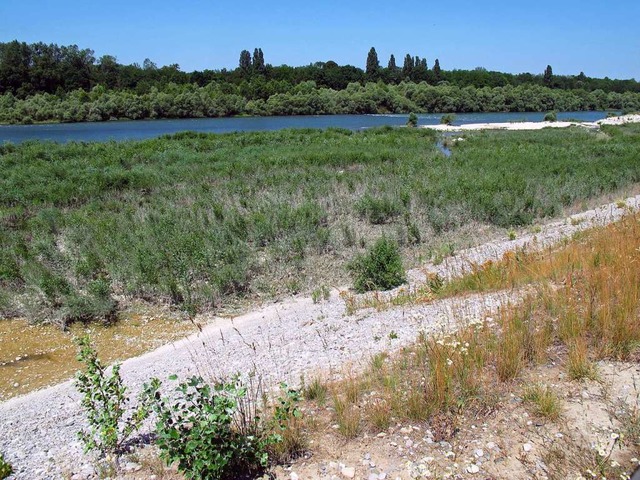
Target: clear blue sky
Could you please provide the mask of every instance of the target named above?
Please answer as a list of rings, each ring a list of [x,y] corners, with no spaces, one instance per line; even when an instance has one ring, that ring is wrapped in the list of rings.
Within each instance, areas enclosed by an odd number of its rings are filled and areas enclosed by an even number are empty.
[[[142,62],[147,57],[159,65],[178,63],[182,70],[236,68],[241,49],[263,48],[266,63],[275,65],[286,64],[294,66],[330,60],[363,68],[369,48],[374,46],[384,67],[393,52],[399,64],[406,53],[427,58],[430,67],[437,57],[444,69],[484,67],[491,70],[541,73],[549,63],[557,74],[578,74],[582,69],[588,76],[640,79],[640,0],[577,0],[423,1],[387,0],[383,2],[354,0],[296,1],[136,0],[93,1],[89,0],[0,0],[0,41],[21,40],[29,43],[39,41],[92,48],[97,56],[112,54],[122,63]]]

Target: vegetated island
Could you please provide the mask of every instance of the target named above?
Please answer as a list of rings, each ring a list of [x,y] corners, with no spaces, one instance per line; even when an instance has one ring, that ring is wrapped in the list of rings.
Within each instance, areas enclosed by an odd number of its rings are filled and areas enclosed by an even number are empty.
[[[540,74],[513,74],[490,71],[479,67],[473,70],[444,70],[437,58],[430,67],[426,58],[406,54],[401,67],[392,54],[385,68],[381,65],[374,47],[368,52],[365,70],[349,65],[341,66],[332,61],[318,62],[303,67],[275,66],[266,63],[261,49],[241,52],[237,69],[184,72],[176,65],[159,67],[147,58],[142,65],[121,65],[114,56],[106,55],[96,59],[92,50],[44,43],[27,44],[18,40],[0,44],[0,123],[10,123],[103,121],[115,119],[194,118],[246,115],[309,115],[429,112],[526,112],[600,110],[612,109],[625,112],[640,110],[640,85],[637,81],[590,78],[581,72],[576,75],[555,75],[550,65]]]

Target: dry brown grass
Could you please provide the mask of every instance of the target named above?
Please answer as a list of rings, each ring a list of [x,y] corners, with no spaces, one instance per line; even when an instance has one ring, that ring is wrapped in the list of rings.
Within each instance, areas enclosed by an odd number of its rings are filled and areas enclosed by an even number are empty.
[[[474,410],[490,411],[498,402],[500,390],[518,388],[504,384],[519,378],[523,369],[547,361],[552,347],[566,366],[569,377],[573,379],[593,379],[596,375],[594,360],[605,359],[628,360],[640,342],[640,215],[629,215],[618,223],[581,234],[558,249],[535,253],[519,251],[506,254],[502,261],[477,266],[472,273],[443,287],[442,294],[450,295],[471,291],[497,290],[535,284],[535,291],[517,305],[504,309],[497,318],[470,324],[454,332],[434,337],[421,336],[414,345],[388,358],[380,356],[373,358],[369,368],[356,378],[352,376],[332,387],[335,411],[340,432],[351,438],[364,428],[381,432],[390,422],[406,419],[431,420]],[[559,400],[549,389],[527,393],[540,415],[557,420],[561,410]],[[414,300],[416,294],[399,297]]]

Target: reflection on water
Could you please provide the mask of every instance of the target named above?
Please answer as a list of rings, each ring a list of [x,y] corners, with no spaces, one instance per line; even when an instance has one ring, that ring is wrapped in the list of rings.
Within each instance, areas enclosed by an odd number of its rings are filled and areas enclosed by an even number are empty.
[[[165,309],[138,306],[136,313],[132,311],[123,313],[120,320],[113,327],[96,324],[84,325],[80,324],[72,325],[67,333],[52,325],[29,325],[27,321],[22,319],[0,320],[0,401],[72,378],[81,365],[76,360],[76,348],[72,339],[77,335],[89,334],[94,342],[100,358],[108,363],[133,357],[183,337],[195,331],[196,327],[188,321],[180,320]]]

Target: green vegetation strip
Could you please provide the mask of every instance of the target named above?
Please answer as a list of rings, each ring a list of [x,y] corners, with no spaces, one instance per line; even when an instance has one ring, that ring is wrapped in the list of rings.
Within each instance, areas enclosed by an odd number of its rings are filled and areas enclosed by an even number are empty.
[[[30,143],[0,146],[0,316],[26,315],[30,319],[65,323],[76,320],[112,319],[117,307],[113,294],[170,301],[190,312],[222,306],[231,297],[273,287],[282,269],[311,274],[303,268],[311,257],[342,264],[384,233],[402,245],[420,243],[474,220],[503,227],[528,224],[537,218],[557,215],[564,206],[640,181],[640,165],[637,160],[640,127],[634,125],[605,129],[606,134],[576,129],[561,131],[477,133],[454,145],[452,157],[446,158],[435,148],[435,134],[427,130],[385,128],[356,133],[345,130],[298,130],[217,135],[187,133],[142,142],[71,144]],[[273,280],[257,284],[256,277]]]

